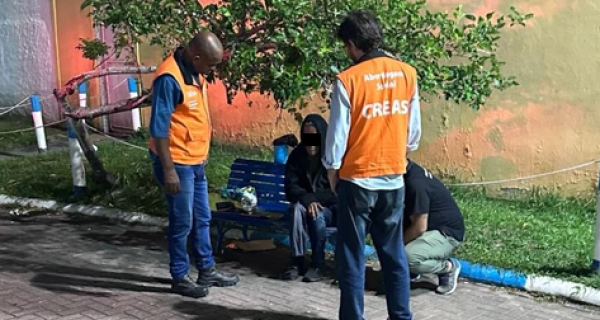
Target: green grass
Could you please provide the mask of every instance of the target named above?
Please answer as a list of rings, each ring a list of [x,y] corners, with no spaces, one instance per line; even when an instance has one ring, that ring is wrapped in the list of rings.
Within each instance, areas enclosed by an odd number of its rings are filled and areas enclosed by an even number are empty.
[[[558,277],[567,280],[584,283],[600,289],[600,276],[594,276],[589,273],[589,266],[592,260],[595,223],[595,200],[567,199],[553,195],[533,193],[529,199],[520,201],[488,198],[484,192],[476,190],[454,190],[455,197],[465,216],[467,234],[465,244],[455,253],[459,257],[474,262],[484,263],[503,268],[514,269],[524,272]]]
[[[587,274],[592,257],[595,218],[594,199],[587,201],[532,193],[529,199],[521,201],[494,199],[477,189],[453,189],[454,194],[465,215],[467,228],[467,240],[457,252],[457,256],[476,263],[488,264],[530,273],[553,276],[600,288],[600,277]],[[108,142],[99,143],[100,153],[109,171],[118,175],[121,184],[114,190],[98,190],[88,181],[90,197],[82,201],[89,203],[158,215],[165,215],[166,209],[164,199],[153,178],[147,152]],[[0,162],[0,193],[20,196],[55,199],[61,201],[70,201],[71,187],[69,160],[66,152]],[[209,186],[212,190],[225,186],[231,163],[237,157],[260,159],[272,159],[272,152],[254,148],[222,145],[212,147],[207,171]],[[145,145],[145,136],[133,138],[135,144]],[[213,203],[219,197],[212,195]]]
[[[19,148],[38,144],[37,143],[36,136],[34,130],[25,132],[9,134],[0,134],[0,152],[6,152]],[[13,116],[9,117],[5,116],[0,118],[0,132],[5,132],[28,128],[33,127],[33,123],[31,119],[26,117],[19,117]],[[52,128],[46,128],[46,136],[48,137],[55,134],[61,133],[66,134],[63,130]]]
[[[119,186],[112,190],[103,190],[96,188],[90,179],[90,175],[87,175],[88,197],[77,202],[90,203],[132,211],[139,211],[154,215],[166,215],[166,206],[163,194],[159,189],[153,177],[151,164],[146,151],[139,150],[113,142],[107,141],[97,144],[102,159],[108,171],[116,175],[119,180]],[[72,198],[72,185],[68,152],[58,152],[38,156],[4,161],[0,161],[0,194],[5,194],[35,198],[53,199],[64,202],[72,202],[76,200]],[[224,145],[214,145],[211,150],[207,171],[207,176],[209,183],[209,190],[214,191],[225,186],[229,173],[229,168],[234,159],[238,157],[257,159],[273,159],[269,151],[247,147]],[[143,146],[147,143],[142,139],[133,139],[133,143]],[[213,203],[218,197],[211,196]]]

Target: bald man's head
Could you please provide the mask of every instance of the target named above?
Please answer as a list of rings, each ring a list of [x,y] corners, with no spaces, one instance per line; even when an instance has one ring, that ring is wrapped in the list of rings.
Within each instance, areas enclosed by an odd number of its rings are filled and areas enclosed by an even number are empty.
[[[222,62],[224,49],[220,40],[216,35],[208,31],[204,31],[195,35],[193,39],[187,45],[186,49],[189,58],[193,64],[196,71],[199,73],[206,75],[215,67]]]

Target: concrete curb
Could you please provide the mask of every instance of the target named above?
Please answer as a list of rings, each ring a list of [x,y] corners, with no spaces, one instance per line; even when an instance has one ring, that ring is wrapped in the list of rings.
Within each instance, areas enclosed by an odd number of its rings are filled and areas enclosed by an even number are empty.
[[[523,274],[517,271],[497,268],[496,267],[472,263],[468,261],[458,259],[462,267],[460,276],[478,282],[491,284],[499,286],[516,288],[530,292],[542,293],[547,295],[564,297],[576,301],[586,303],[591,305],[600,306],[600,290],[583,285],[579,283],[571,282],[549,277]]]
[[[135,212],[130,212],[98,206],[83,205],[77,204],[63,204],[56,201],[27,198],[22,198],[5,195],[0,195],[0,205],[7,205],[12,206],[16,205],[28,208],[37,208],[66,213],[78,213],[90,216],[105,218],[133,224],[137,224],[151,226],[166,227],[169,221],[165,218],[151,216],[143,213]]]
[[[461,277],[477,282],[486,283],[499,286],[516,288],[527,291],[562,297],[600,307],[600,290],[585,286],[581,284],[548,277],[529,275],[511,270],[507,270],[479,264],[475,264],[465,260],[459,260],[462,266]],[[140,212],[130,212],[98,206],[71,204],[62,204],[57,201],[14,197],[0,194],[0,205],[9,206],[18,206],[30,208],[38,208],[71,214],[76,213],[134,224],[162,227],[166,227],[168,223],[167,218],[154,217]],[[264,237],[266,233],[259,233]],[[285,240],[282,244],[286,245]]]

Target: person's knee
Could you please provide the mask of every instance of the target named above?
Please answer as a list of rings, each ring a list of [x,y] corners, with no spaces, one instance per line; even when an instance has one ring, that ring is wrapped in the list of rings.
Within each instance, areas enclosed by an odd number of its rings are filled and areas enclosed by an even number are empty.
[[[318,211],[315,221],[316,221],[320,224],[321,224],[325,225],[326,219],[326,212],[323,210],[319,210],[321,211]]]
[[[295,203],[291,208],[290,217],[293,219],[291,220],[298,218],[303,215],[306,210],[302,204],[298,203]]]
[[[425,258],[423,255],[417,252],[406,250],[407,259],[410,271],[413,273],[420,273],[421,269],[422,269]]]
[[[169,235],[174,238],[187,237],[190,233],[192,228],[192,224],[181,221],[173,222],[175,221],[170,221],[169,224]]]

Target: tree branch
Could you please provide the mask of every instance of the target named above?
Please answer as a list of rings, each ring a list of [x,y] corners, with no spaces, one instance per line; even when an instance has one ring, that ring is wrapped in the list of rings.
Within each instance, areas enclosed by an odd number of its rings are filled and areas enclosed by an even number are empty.
[[[91,119],[99,117],[105,115],[124,112],[129,111],[136,108],[148,107],[148,101],[151,96],[151,92],[138,98],[119,101],[118,103],[101,106],[96,108],[79,108],[72,111],[66,111],[65,116],[75,119]]]
[[[61,100],[67,96],[74,93],[77,87],[82,83],[94,78],[103,76],[121,74],[145,74],[155,72],[157,68],[154,66],[146,67],[145,65],[140,67],[110,67],[105,69],[99,70],[95,70],[83,73],[76,76],[69,80],[62,88],[54,90],[54,94],[57,100]]]

